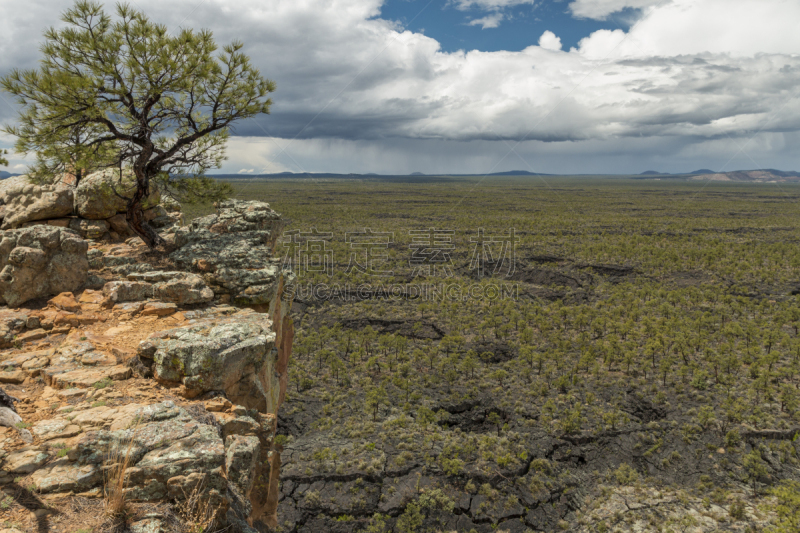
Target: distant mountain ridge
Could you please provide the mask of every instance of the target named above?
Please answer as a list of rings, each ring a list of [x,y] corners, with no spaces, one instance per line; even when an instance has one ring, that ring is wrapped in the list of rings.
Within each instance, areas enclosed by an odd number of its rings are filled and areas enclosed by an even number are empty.
[[[352,178],[356,177],[375,178],[380,178],[401,177],[410,176],[415,178],[436,177],[448,176],[449,177],[470,177],[493,176],[556,176],[556,174],[537,173],[520,170],[514,170],[510,171],[500,172],[485,174],[479,173],[475,174],[441,173],[427,174],[420,172],[414,172],[410,174],[387,174],[365,173],[366,174],[352,173],[347,174],[341,173],[314,173],[306,172],[302,173],[286,172],[266,174],[210,174],[211,177],[219,179],[244,179],[277,178],[285,177],[290,178]]]
[[[6,171],[0,171],[0,179],[4,179],[15,176],[16,176],[20,174],[13,174]]]
[[[652,175],[676,176],[687,175],[698,175],[715,174],[715,171],[708,169],[700,169],[691,172],[685,173],[678,173],[676,174],[651,170],[645,171],[640,174],[641,176]]]
[[[711,172],[693,175],[690,179],[695,180],[742,182],[762,183],[769,182],[800,182],[800,172],[792,171],[782,171],[774,169],[760,169],[762,170],[739,171],[735,171],[720,173]]]
[[[216,174],[210,176],[220,179],[249,180],[254,179],[306,178],[351,179],[355,178],[372,179],[383,179],[412,178],[417,181],[442,179],[446,177],[479,177],[502,176],[547,176],[551,177],[566,176],[593,176],[589,174],[557,174],[537,173],[520,170],[507,171],[484,174],[449,174],[445,173],[425,174],[421,172],[414,172],[410,174],[379,174],[373,173],[363,174],[351,173],[347,174],[339,173],[299,173],[287,172],[268,174]],[[674,180],[704,180],[760,183],[767,182],[800,182],[800,172],[794,171],[782,171],[774,169],[768,169],[722,172],[715,172],[709,169],[701,169],[686,173],[672,173],[650,170],[637,174],[595,174],[599,176],[629,176],[633,179],[651,179],[660,176]]]

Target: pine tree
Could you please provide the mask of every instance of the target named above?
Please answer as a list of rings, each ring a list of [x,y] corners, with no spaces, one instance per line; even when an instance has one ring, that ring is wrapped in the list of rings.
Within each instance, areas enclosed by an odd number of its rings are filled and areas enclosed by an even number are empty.
[[[116,21],[106,14],[98,1],[79,0],[62,17],[66,27],[46,30],[39,70],[14,70],[0,81],[1,88],[17,97],[22,109],[16,126],[5,126],[4,131],[18,137],[15,149],[18,153],[36,152],[37,162],[30,168],[36,181],[56,180],[56,171],[82,172],[103,168],[126,168],[135,175],[136,188],[126,199],[128,224],[152,248],[164,242],[143,218],[142,202],[154,186],[191,198],[217,199],[230,193],[230,187],[218,184],[204,175],[206,170],[220,167],[232,123],[269,112],[274,83],[262,77],[242,52],[243,44],[235,41],[216,54],[217,46],[210,31],[185,29],[172,37],[165,26],[150,21],[145,14],[125,4],[118,4]]]

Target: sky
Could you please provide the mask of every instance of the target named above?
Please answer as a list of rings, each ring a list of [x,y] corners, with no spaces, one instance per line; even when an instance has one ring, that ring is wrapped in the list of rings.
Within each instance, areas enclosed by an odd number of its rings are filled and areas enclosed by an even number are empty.
[[[237,124],[220,173],[322,172],[400,174],[415,172],[479,174],[515,170],[561,174],[637,173],[649,170],[677,173],[706,168],[718,171],[764,168],[800,171],[800,33],[796,29],[800,6],[795,0],[225,0],[135,0],[130,3],[174,31],[181,27],[210,29],[220,45],[239,38],[261,73],[277,83],[272,113]],[[69,4],[53,0],[0,0],[0,77],[14,68],[36,68],[44,29],[62,25],[58,14]],[[17,110],[10,94],[0,92],[0,123],[13,124]],[[9,172],[23,172],[30,155],[11,154]],[[14,138],[0,132],[0,148],[12,148]]]

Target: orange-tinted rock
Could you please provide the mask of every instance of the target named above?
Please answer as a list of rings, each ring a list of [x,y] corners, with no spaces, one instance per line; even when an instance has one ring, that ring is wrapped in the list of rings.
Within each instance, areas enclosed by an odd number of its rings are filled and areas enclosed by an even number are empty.
[[[174,303],[154,302],[150,302],[145,305],[141,312],[141,316],[167,316],[177,312],[177,307]]]
[[[81,307],[79,303],[75,298],[74,294],[70,292],[64,292],[49,300],[49,304],[61,310],[72,312],[77,312],[81,310]]]
[[[82,304],[95,304],[99,305],[103,303],[106,298],[101,290],[85,290],[78,301]]]
[[[20,384],[27,378],[28,374],[26,372],[19,370],[15,370],[17,371],[0,372],[0,383]]]
[[[47,337],[48,333],[45,329],[36,329],[34,330],[25,332],[17,336],[17,341],[23,343],[41,339]]]
[[[54,321],[54,326],[64,326],[77,327],[80,323],[79,317],[75,314],[61,311],[57,314]]]

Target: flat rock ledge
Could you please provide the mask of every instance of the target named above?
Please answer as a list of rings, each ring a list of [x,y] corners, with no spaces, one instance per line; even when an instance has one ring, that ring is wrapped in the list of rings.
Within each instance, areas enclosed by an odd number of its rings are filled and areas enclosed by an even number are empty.
[[[0,307],[0,382],[8,394],[21,398],[17,406],[23,423],[0,428],[0,484],[18,483],[51,502],[75,497],[102,498],[109,479],[120,478],[127,501],[172,505],[194,495],[216,513],[217,524],[232,531],[255,531],[251,526],[276,527],[279,492],[280,447],[274,444],[278,410],[285,397],[294,331],[288,312],[293,301],[293,274],[282,270],[273,253],[284,222],[263,202],[223,202],[218,212],[186,230],[168,268],[160,270],[141,260],[136,244],[89,245],[78,235],[106,221],[86,221],[79,233],[62,226],[40,224],[0,233],[0,247],[8,248],[9,265],[1,265],[19,279],[23,268],[56,273],[73,268],[82,279],[67,285],[50,284],[18,297],[0,292],[9,306],[31,298],[51,297],[47,304],[15,309]],[[152,533],[167,526],[159,516],[147,516],[128,526],[131,531]],[[47,509],[38,509],[36,523],[47,523]],[[0,276],[0,290],[9,278]]]

